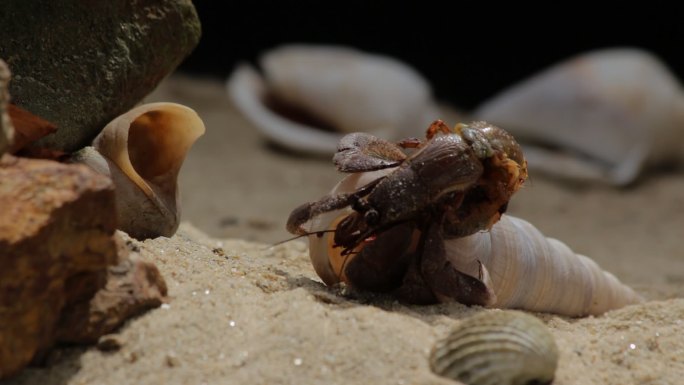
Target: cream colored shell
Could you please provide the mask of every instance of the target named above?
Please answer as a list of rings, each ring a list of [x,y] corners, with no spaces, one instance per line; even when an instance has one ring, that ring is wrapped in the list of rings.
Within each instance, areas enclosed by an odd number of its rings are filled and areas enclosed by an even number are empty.
[[[186,155],[191,146],[205,131],[204,124],[195,111],[185,106],[173,103],[152,103],[139,106],[118,117],[108,124],[96,138],[91,147],[86,147],[73,155],[72,161],[83,163],[112,179],[115,186],[118,225],[120,229],[139,239],[161,236],[173,236],[180,222],[180,213],[177,177]]]

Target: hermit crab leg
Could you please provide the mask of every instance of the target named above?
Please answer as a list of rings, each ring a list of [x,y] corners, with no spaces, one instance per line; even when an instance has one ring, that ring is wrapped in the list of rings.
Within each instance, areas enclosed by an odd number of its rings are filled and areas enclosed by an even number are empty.
[[[293,210],[290,215],[287,222],[286,227],[289,232],[299,235],[305,235],[311,233],[301,227],[302,225],[320,214],[336,210],[342,209],[348,206],[357,206],[360,199],[368,194],[383,178],[378,178],[361,187],[352,193],[344,193],[326,196],[315,202],[308,202],[301,205]]]
[[[362,242],[356,250],[359,250],[353,255],[349,255],[342,267],[341,271],[347,278],[354,282],[356,287],[363,290],[379,292],[389,292],[400,285],[408,265],[413,258],[411,250],[412,243],[412,234],[415,226],[409,223],[405,223],[393,227],[379,234],[373,238]]]
[[[432,139],[435,135],[440,134],[444,134],[459,133],[457,130],[458,125],[453,129],[449,128],[449,127],[444,121],[440,120],[435,120],[431,124],[426,131],[426,136],[427,140]]]
[[[426,284],[440,301],[453,300],[466,305],[479,305],[484,306],[492,304],[495,298],[493,291],[483,281],[486,274],[481,264],[477,278],[457,270],[447,258],[447,253],[444,239],[440,225],[434,224],[423,234],[425,241],[422,248],[420,268]]]

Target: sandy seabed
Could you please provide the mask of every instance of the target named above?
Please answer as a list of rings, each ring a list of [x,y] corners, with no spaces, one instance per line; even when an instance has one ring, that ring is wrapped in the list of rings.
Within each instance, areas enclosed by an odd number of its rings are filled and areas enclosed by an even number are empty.
[[[452,304],[428,306],[405,306],[388,297],[350,292],[325,287],[312,269],[304,241],[269,246],[290,236],[283,228],[290,210],[303,202],[318,199],[340,178],[328,159],[304,158],[273,147],[233,108],[220,81],[176,76],[167,79],[147,101],[175,101],[196,109],[207,125],[207,134],[193,147],[180,177],[184,223],[173,239],[161,238],[138,243],[143,255],[156,263],[169,285],[169,303],[129,322],[117,332],[123,347],[116,352],[103,352],[94,348],[60,348],[51,354],[47,368],[29,368],[6,384],[453,384],[430,373],[427,358],[432,345],[465,317],[480,312],[498,310]],[[513,199],[508,212],[530,221],[548,236],[559,238],[578,252],[589,256],[645,297],[648,301],[594,317],[575,319],[546,314],[536,314],[551,329],[561,353],[555,384],[636,384],[667,385],[684,384],[684,177],[681,171],[653,172],[628,189],[571,185],[534,176]],[[455,123],[453,112],[444,112],[449,124]]]

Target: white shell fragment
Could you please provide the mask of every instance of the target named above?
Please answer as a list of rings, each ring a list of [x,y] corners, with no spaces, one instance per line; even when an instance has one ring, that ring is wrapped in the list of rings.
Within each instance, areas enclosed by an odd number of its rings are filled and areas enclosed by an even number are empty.
[[[465,320],[446,337],[435,344],[430,356],[430,368],[438,375],[459,381],[469,385],[507,385],[548,384],[553,381],[558,364],[559,354],[554,338],[543,323],[533,316],[517,311],[490,311],[480,313]]]
[[[584,54],[566,61],[514,86],[481,105],[473,114],[477,117],[505,127],[521,142],[530,168],[555,176],[585,180],[602,181],[617,185],[624,185],[634,181],[645,166],[684,159],[684,97],[681,85],[663,63],[649,53],[635,49],[609,49]]]
[[[428,82],[412,68],[392,58],[365,53],[345,47],[305,45],[288,45],[269,51],[261,57],[260,64],[263,74],[245,64],[239,66],[228,79],[227,89],[237,108],[270,139],[283,146],[298,151],[317,154],[334,154],[338,142],[345,133],[361,131],[392,139],[398,139],[418,134],[418,128],[427,126],[437,115]]]
[[[205,131],[204,124],[195,111],[185,106],[173,103],[152,103],[139,106],[118,117],[108,124],[96,138],[91,147],[87,147],[72,155],[73,161],[85,164],[97,171],[110,177],[114,183],[117,209],[117,221],[119,229],[138,239],[173,235],[178,227],[180,220],[180,207],[177,177],[186,155],[192,145]]]

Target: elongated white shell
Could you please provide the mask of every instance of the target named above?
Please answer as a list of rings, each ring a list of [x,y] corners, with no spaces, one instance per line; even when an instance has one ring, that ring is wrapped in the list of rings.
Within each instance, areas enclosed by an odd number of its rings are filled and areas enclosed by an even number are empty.
[[[238,66],[227,82],[227,89],[237,108],[268,137],[277,143],[294,150],[310,153],[334,154],[338,141],[345,133],[361,131],[392,139],[397,139],[417,134],[415,127],[426,127],[437,116],[429,84],[412,68],[392,58],[365,53],[349,48],[332,46],[290,45],[267,52],[260,60],[263,76],[246,64]],[[267,101],[270,97],[281,100],[290,105],[306,111],[329,125],[334,131],[294,121],[269,108]]]
[[[177,177],[188,150],[191,146],[205,131],[204,124],[195,111],[185,106],[173,103],[152,103],[139,106],[118,117],[108,124],[94,141],[92,147],[86,147],[72,156],[73,161],[83,163],[103,174],[110,176],[114,183],[117,207],[118,225],[120,229],[139,239],[161,236],[173,236],[180,222],[180,213]]]
[[[485,282],[494,292],[496,299],[490,306],[501,308],[514,308],[572,316],[598,315],[607,311],[642,301],[640,297],[631,289],[618,281],[616,277],[600,268],[594,261],[583,255],[574,253],[567,245],[553,238],[546,238],[532,225],[524,220],[503,214],[500,221],[488,232],[480,232],[468,237],[447,240],[445,243],[448,259],[456,269],[477,278],[481,262],[490,276]]]
[[[504,214],[489,232],[481,232],[467,237],[445,240],[447,258],[455,269],[477,278],[484,271],[483,281],[496,297],[488,306],[500,308],[514,308],[572,316],[596,315],[641,301],[641,297],[631,289],[620,282],[611,274],[602,270],[594,261],[585,256],[576,254],[565,244],[555,239],[544,237],[534,226],[523,220]],[[317,273],[327,285],[333,285],[343,279],[341,271],[344,262],[332,247],[333,233],[329,232],[320,236],[314,235],[309,236],[310,257]],[[388,169],[373,172],[350,174],[334,187],[330,194],[349,193],[377,178],[390,173],[394,169]],[[309,223],[308,231],[334,229],[337,219],[349,210],[339,210],[318,216]]]
[[[480,106],[473,114],[478,118],[506,127],[523,145],[529,167],[556,176],[601,181],[622,185],[632,182],[646,165],[684,159],[684,94],[678,81],[659,60],[646,52],[634,49],[609,49],[581,55],[553,67],[508,89]]]
[[[517,311],[497,311],[481,313],[468,318],[451,331],[449,335],[435,344],[430,356],[430,368],[438,375],[457,380],[469,385],[507,385],[548,384],[554,379],[559,357],[558,349],[552,335],[543,323],[533,316]]]

